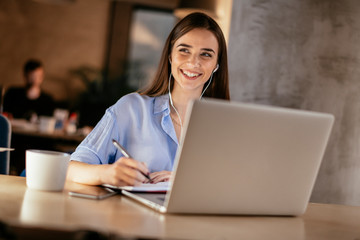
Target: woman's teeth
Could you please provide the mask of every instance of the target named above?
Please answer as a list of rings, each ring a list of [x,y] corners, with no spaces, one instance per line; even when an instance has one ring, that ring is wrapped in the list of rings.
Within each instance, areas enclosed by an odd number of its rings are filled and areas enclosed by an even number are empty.
[[[200,75],[201,74],[197,74],[186,71],[183,70],[183,72],[186,76],[191,77],[196,77]]]

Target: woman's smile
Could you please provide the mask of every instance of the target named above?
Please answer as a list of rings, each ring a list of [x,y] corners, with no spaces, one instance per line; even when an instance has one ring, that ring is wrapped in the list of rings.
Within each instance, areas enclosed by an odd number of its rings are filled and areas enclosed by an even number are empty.
[[[174,43],[170,58],[172,75],[175,80],[173,90],[175,94],[185,92],[200,96],[205,83],[208,81],[217,64],[218,52],[218,48],[219,48],[217,40],[214,34],[208,30],[204,29],[195,28],[182,36]]]
[[[181,69],[180,68],[181,73],[187,78],[191,80],[193,80],[197,78],[203,74],[187,70]]]

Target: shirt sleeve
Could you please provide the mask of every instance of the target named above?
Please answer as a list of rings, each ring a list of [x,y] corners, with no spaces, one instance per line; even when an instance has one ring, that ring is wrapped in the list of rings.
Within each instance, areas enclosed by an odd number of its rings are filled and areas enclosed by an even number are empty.
[[[168,98],[162,96],[154,98],[140,95],[137,93],[132,93],[122,97],[112,106],[106,110],[105,114],[90,134],[80,144],[72,155],[71,160],[78,161],[90,164],[111,164],[124,155],[112,144],[112,139],[117,140],[130,154],[135,160],[146,163],[151,172],[166,170],[171,171],[172,169],[177,147],[176,135],[169,115]]]
[[[105,114],[89,135],[83,140],[77,148],[75,152],[71,156],[71,160],[73,160],[91,164],[104,164],[113,163],[115,160],[115,156],[116,152],[111,140],[118,138],[118,126],[114,111],[114,105],[106,110]]]

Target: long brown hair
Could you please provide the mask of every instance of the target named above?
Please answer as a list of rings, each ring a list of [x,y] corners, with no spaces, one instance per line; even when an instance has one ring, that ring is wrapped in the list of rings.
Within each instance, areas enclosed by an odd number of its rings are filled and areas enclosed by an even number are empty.
[[[174,43],[181,37],[190,31],[196,28],[206,29],[214,34],[218,42],[219,48],[217,64],[219,64],[218,70],[213,75],[213,80],[203,96],[206,97],[224,99],[230,100],[229,88],[227,55],[226,43],[223,34],[218,24],[209,16],[203,13],[196,12],[188,15],[177,23],[167,38],[156,74],[154,80],[145,89],[140,91],[140,94],[154,97],[162,95],[168,92],[169,77],[171,70],[169,59]],[[204,84],[204,88],[207,85],[208,81]],[[174,85],[172,82],[171,87]]]

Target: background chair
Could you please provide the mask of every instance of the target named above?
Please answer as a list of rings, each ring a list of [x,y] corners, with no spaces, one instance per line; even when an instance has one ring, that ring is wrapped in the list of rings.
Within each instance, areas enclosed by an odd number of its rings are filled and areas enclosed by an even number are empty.
[[[7,118],[0,114],[0,147],[4,147],[9,148],[11,143],[11,126],[9,121]],[[0,174],[9,174],[10,156],[10,152],[8,151],[4,151],[6,152],[0,152]]]

